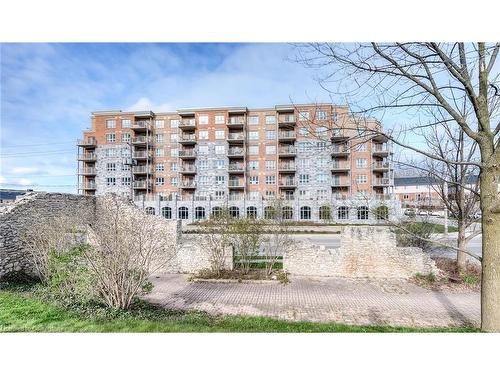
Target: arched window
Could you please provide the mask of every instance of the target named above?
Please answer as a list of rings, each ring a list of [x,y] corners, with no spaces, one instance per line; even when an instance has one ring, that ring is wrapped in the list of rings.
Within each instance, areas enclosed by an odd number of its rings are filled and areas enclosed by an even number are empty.
[[[375,212],[377,220],[388,220],[389,215],[389,211],[388,207],[384,205],[379,205],[381,206],[376,207]]]
[[[231,217],[239,217],[239,208],[235,206],[233,206],[229,208],[229,213]]]
[[[198,220],[204,220],[205,218],[205,208],[203,207],[196,207],[195,210],[195,219]]]
[[[319,216],[320,220],[331,220],[331,210],[329,206],[321,206],[319,209]]]
[[[153,207],[146,207],[145,212],[147,213],[145,214],[155,215],[155,208]]]
[[[213,207],[212,210],[212,217],[217,217],[221,215],[223,211],[221,207]]]
[[[179,207],[178,212],[178,218],[181,219],[188,219],[189,217],[189,209],[186,207]]]
[[[291,207],[286,206],[282,208],[282,215],[284,220],[292,220],[293,218],[293,208]]]
[[[251,207],[247,207],[247,218],[257,219],[257,208],[253,206],[249,206]]]
[[[275,214],[275,209],[273,207],[269,206],[264,208],[264,218],[267,219],[274,219],[276,215]]]
[[[337,211],[338,213],[338,219],[341,220],[348,220],[349,218],[349,208],[345,206],[340,206]]]
[[[161,210],[162,216],[167,219],[171,219],[172,217],[172,209],[169,207],[163,207]]]
[[[357,208],[357,216],[358,220],[368,220],[368,207],[364,206],[361,206]]]
[[[311,218],[311,208],[307,206],[304,206],[300,208],[300,219],[303,220],[310,220]]]

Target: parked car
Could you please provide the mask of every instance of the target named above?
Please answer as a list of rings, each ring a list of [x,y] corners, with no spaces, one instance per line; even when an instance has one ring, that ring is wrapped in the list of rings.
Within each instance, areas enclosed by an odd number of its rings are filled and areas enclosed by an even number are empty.
[[[418,212],[418,215],[421,216],[429,216],[429,212],[427,211],[422,210]]]
[[[412,217],[413,215],[414,217],[416,213],[414,208],[406,208],[404,212],[404,215]]]

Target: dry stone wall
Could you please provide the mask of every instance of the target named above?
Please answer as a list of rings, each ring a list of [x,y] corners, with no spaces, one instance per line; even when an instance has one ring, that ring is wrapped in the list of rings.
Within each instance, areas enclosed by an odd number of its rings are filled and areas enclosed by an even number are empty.
[[[355,226],[346,227],[342,230],[340,247],[332,249],[306,242],[298,242],[284,253],[283,268],[293,275],[343,277],[370,278],[409,278],[418,273],[437,273],[437,269],[433,260],[419,248],[409,247],[403,248],[397,247],[395,235],[386,227]]]

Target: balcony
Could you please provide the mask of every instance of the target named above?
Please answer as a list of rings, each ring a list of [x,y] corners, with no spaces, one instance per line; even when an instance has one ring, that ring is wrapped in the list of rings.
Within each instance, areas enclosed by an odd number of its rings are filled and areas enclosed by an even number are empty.
[[[152,187],[152,186],[151,182],[144,180],[137,180],[132,182],[134,183],[132,184],[133,188],[134,189],[138,190],[143,189],[151,189]]]
[[[135,131],[146,131],[151,129],[151,123],[148,121],[138,121],[132,124],[132,129]]]
[[[350,147],[347,145],[343,145],[341,146],[334,146],[331,151],[331,155],[337,157],[348,157],[350,154]]]
[[[278,124],[283,125],[293,125],[296,123],[296,119],[294,115],[282,115],[278,116]]]
[[[186,160],[187,159],[195,159],[196,157],[196,152],[194,149],[191,149],[187,150],[180,150],[179,153],[179,158]]]
[[[343,163],[333,163],[332,168],[331,167],[332,172],[349,172],[351,168],[350,165],[351,164]]]
[[[227,138],[228,143],[233,144],[240,144],[244,143],[245,138],[243,133],[242,132],[240,133],[228,133]]]
[[[296,169],[296,167],[295,163],[279,163],[278,170],[281,173],[295,173]]]
[[[84,185],[81,185],[82,190],[96,190],[96,185],[95,181],[92,181],[88,182],[82,184]]]
[[[179,143],[181,144],[188,145],[192,145],[196,144],[197,140],[196,135],[194,134],[182,134],[178,140]]]
[[[152,141],[151,137],[143,136],[137,136],[132,138],[132,144],[137,145],[145,145],[152,142]]]
[[[375,188],[375,186],[380,187],[386,187],[390,186],[390,179],[388,178],[378,178],[373,180],[372,184]]]
[[[132,158],[135,159],[140,160],[144,160],[152,158],[152,152],[150,151],[136,151],[132,153]]]
[[[243,164],[234,163],[230,163],[228,167],[228,170],[229,174],[235,174],[244,173],[244,168]]]
[[[285,156],[283,157],[290,156],[294,156],[296,155],[296,151],[295,147],[291,146],[287,146],[289,147],[279,147],[278,152],[279,156]]]
[[[87,176],[96,175],[96,168],[92,167],[84,167],[79,170],[78,174],[81,175]]]
[[[296,137],[296,132],[294,131],[279,131],[278,134],[278,140],[281,142],[291,142],[295,141]]]
[[[229,158],[239,158],[244,157],[244,149],[240,148],[229,148],[227,154]]]
[[[242,180],[230,179],[228,182],[228,187],[231,188],[236,188],[240,189],[244,188],[244,184]]]
[[[345,141],[345,140],[349,139],[349,137],[345,132],[345,130],[337,129],[333,129],[331,139],[333,143]]]
[[[180,186],[183,189],[196,189],[196,182],[193,180],[184,180],[186,181],[181,181]]]
[[[379,171],[384,172],[389,171],[390,167],[390,163],[386,161],[377,161],[373,163],[372,168],[373,171]]]
[[[288,179],[284,179],[279,181],[279,187],[283,189],[288,189],[297,187],[296,186],[296,181],[294,178],[290,178]]]
[[[373,144],[372,147],[372,153],[373,155],[382,156],[388,156],[391,152],[391,150],[389,146],[386,145],[388,144]]]
[[[245,123],[245,118],[242,116],[230,116],[227,121],[226,125],[230,128],[243,128]]]
[[[77,140],[77,146],[85,148],[95,148],[97,145],[95,138],[88,138],[84,139],[81,139]]]
[[[146,174],[152,174],[153,172],[152,167],[150,166],[133,166],[132,169],[132,173],[137,175]]]
[[[195,165],[187,164],[182,164],[180,168],[180,173],[185,174],[196,174],[196,169]]]
[[[340,179],[334,178],[333,177],[331,186],[334,187],[349,187],[351,184],[349,179]]]
[[[79,154],[77,158],[81,161],[91,162],[95,162],[97,159],[97,155],[94,153],[81,153],[83,154]]]
[[[195,119],[184,119],[180,121],[178,127],[181,129],[189,130],[188,129],[192,130],[196,128],[196,123]]]

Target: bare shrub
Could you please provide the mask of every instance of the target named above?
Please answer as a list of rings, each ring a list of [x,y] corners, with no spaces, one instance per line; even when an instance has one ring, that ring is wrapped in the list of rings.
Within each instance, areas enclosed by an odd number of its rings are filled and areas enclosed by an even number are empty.
[[[248,274],[250,270],[252,260],[259,255],[259,250],[264,239],[263,235],[262,226],[257,220],[249,218],[237,218],[232,221],[231,226],[231,242],[234,248],[238,261],[237,263],[241,268],[244,274]]]
[[[205,237],[207,241],[207,249],[212,272],[219,276],[224,267],[226,256],[230,248],[231,244],[230,224],[232,220],[228,208],[222,208],[217,212],[210,216],[209,220],[203,223],[206,235]]]

